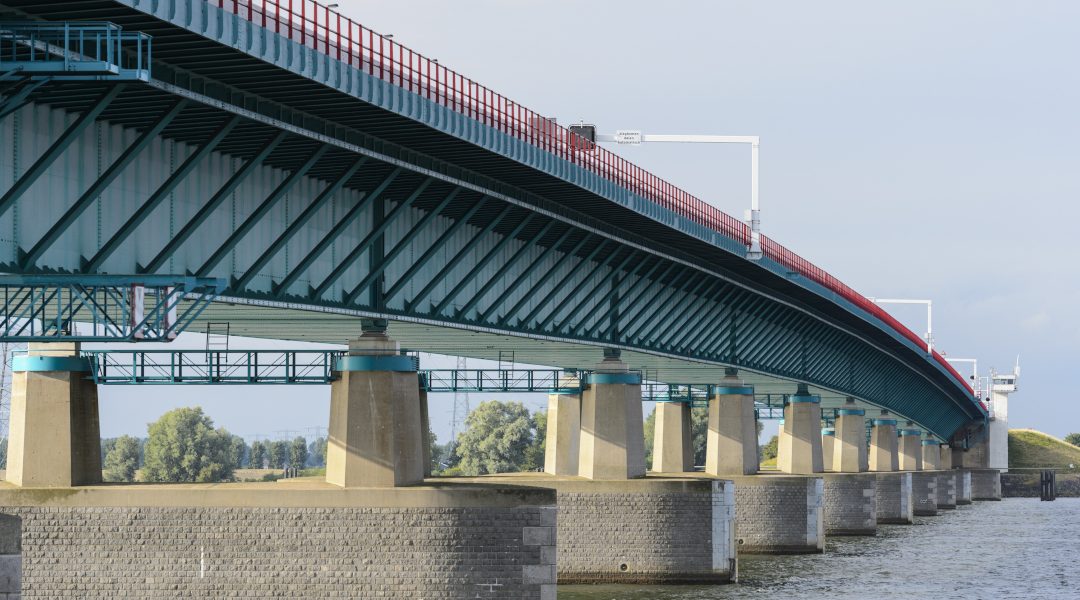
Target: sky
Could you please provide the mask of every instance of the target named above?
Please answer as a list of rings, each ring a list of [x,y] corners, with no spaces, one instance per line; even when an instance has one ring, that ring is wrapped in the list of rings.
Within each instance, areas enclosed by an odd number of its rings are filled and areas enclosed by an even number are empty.
[[[1071,399],[1080,330],[1077,224],[1080,220],[1080,68],[1080,3],[1072,1],[799,1],[455,0],[339,0],[343,13],[561,123],[594,122],[602,132],[636,128],[647,133],[743,134],[761,136],[761,192],[763,231],[868,296],[932,299],[936,345],[951,357],[977,357],[980,370],[1011,371],[1018,354],[1023,375],[1010,404],[1010,427],[1033,427],[1058,436],[1080,429],[1080,405]],[[304,387],[224,389],[191,387],[164,388],[151,399],[135,390],[108,388],[102,392],[102,434],[145,433],[145,424],[175,405],[201,404],[218,423],[245,437],[326,427],[329,389]],[[614,149],[629,159],[740,218],[749,204],[749,153],[744,147],[648,145]],[[451,398],[432,397],[432,422],[440,441],[448,439]],[[919,307],[888,307],[915,332],[925,332],[925,310]],[[451,359],[429,359],[432,367],[453,367]],[[523,398],[534,408],[543,406],[543,396]],[[187,335],[183,343],[201,348],[201,340]]]

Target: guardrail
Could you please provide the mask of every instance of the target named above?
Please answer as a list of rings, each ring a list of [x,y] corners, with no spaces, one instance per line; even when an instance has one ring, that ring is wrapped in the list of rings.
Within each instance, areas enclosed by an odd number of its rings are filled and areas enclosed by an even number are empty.
[[[12,69],[26,75],[49,75],[67,78],[92,77],[108,77],[113,79],[149,81],[151,73],[152,49],[150,36],[140,32],[126,32],[116,24],[103,22],[1,21],[0,26],[0,62],[5,70]]]
[[[313,0],[206,0],[227,11],[377,77],[578,165],[692,221],[710,228],[747,246],[750,242],[748,225],[610,151],[599,147],[546,117],[376,32]],[[772,240],[762,236],[763,254],[792,271],[834,292],[885,323],[904,337],[918,345],[924,344],[923,340],[878,306],[823,270]],[[932,358],[973,394],[970,384],[936,351]]]

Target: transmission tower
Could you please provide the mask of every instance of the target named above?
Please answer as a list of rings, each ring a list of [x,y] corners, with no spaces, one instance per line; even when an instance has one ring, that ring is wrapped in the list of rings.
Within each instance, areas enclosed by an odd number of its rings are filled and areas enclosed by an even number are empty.
[[[9,436],[9,422],[12,380],[11,364],[13,351],[23,347],[23,345],[3,343],[0,347],[0,443],[6,444]]]
[[[455,390],[454,395],[452,422],[451,441],[455,441],[457,435],[459,424],[463,428],[466,419],[470,411],[470,399],[468,390],[463,392]],[[458,356],[456,365],[457,371],[463,371],[467,369],[467,358]]]

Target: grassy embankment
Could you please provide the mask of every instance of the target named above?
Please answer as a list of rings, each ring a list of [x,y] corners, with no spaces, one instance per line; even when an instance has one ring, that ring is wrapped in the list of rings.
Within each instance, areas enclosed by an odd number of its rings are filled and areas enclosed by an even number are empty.
[[[1010,470],[1053,468],[1069,471],[1080,471],[1080,448],[1067,443],[1057,438],[1038,431],[1027,429],[1016,429],[1009,431],[1008,443],[1009,447],[1009,466]]]

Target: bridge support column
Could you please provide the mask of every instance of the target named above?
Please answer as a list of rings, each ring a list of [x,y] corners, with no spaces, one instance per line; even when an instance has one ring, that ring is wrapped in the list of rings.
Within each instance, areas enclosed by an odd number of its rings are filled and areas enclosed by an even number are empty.
[[[899,470],[904,471],[919,471],[923,469],[922,464],[921,430],[906,428],[899,431]]]
[[[736,524],[736,534],[739,552],[750,554],[799,554],[823,552],[825,539],[824,502],[824,483],[822,477],[770,475],[735,476]]]
[[[937,498],[937,474],[933,472],[919,471],[911,472],[914,504],[914,514],[917,516],[936,516],[938,513]]]
[[[821,427],[822,450],[823,464],[824,470],[831,470],[836,442],[835,427]]]
[[[805,384],[800,384],[797,393],[789,398],[789,402],[784,408],[784,436],[778,439],[783,448],[778,453],[779,458],[778,467],[782,472],[794,474],[811,474],[823,472],[823,463],[821,441],[821,420],[820,397],[810,395]]]
[[[848,536],[875,535],[877,530],[877,475],[870,473],[830,473],[824,475],[824,494],[823,499],[825,531],[827,535],[843,535]]]
[[[953,468],[953,449],[947,444],[944,443],[939,446],[939,456],[940,454],[939,466],[941,469],[948,470]]]
[[[839,410],[834,426],[835,434],[834,449],[832,455],[825,455],[826,462],[830,462],[832,470],[836,472],[851,473],[864,472],[868,470],[868,456],[866,438],[864,410],[848,407]]]
[[[350,343],[349,354],[341,358],[337,366],[341,378],[331,384],[331,400],[327,460],[326,481],[342,487],[389,487],[410,485],[422,481],[424,476],[422,422],[417,372],[410,357],[400,355],[398,344],[386,336],[385,329],[365,330],[364,335]]]
[[[13,484],[24,487],[67,487],[100,483],[102,479],[99,414],[96,384],[88,378],[89,363],[78,356],[79,346],[75,343],[30,343],[26,356],[16,357],[13,362],[12,390],[10,411],[8,459],[6,477]]]
[[[940,459],[941,454],[939,441],[934,440],[924,440],[921,442],[922,458],[922,465],[924,470],[933,471],[941,470]]]
[[[889,418],[873,419],[871,431],[868,466],[870,471],[879,472],[892,472],[900,470],[897,452],[898,441],[896,429],[896,420]],[[887,414],[883,411],[883,418]]]
[[[998,501],[1002,500],[1000,471],[996,469],[970,469],[971,483],[971,496],[973,500],[980,501]]]
[[[714,388],[714,394],[709,403],[709,415],[705,467],[706,473],[713,475],[751,475],[757,473],[759,464],[756,416],[754,409],[754,389],[738,379],[736,369],[727,369],[725,378],[719,387]]]
[[[547,423],[545,447],[545,472],[556,475],[574,476],[578,474],[581,430],[581,393],[554,393],[548,395]]]
[[[877,473],[876,503],[877,524],[913,524],[914,511],[912,473],[896,472]]]
[[[620,360],[618,351],[605,349],[605,358],[591,375],[589,384],[582,395],[580,457],[578,474],[589,479],[617,480],[643,477],[645,473],[643,423],[641,403],[641,379],[638,374],[629,372],[627,365]]]
[[[937,481],[937,508],[947,510],[955,509],[957,505],[956,482],[956,471],[936,471]]]
[[[691,432],[691,405],[686,402],[657,402],[655,409],[656,413],[654,421],[654,439],[652,459],[652,471],[660,473],[681,473],[693,470],[693,452]]]
[[[432,453],[430,431],[430,421],[428,401],[428,391],[422,384],[419,388],[418,398],[419,400],[420,432],[422,447],[422,453],[421,458],[423,466],[423,474],[425,478],[430,477],[432,473]]]

